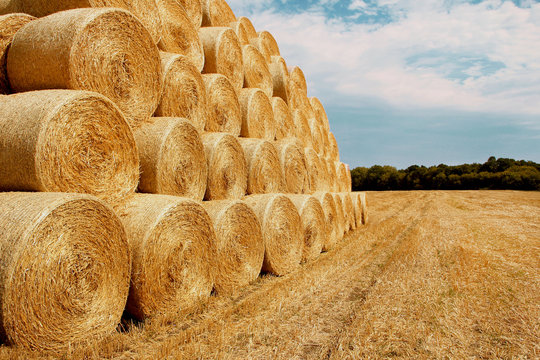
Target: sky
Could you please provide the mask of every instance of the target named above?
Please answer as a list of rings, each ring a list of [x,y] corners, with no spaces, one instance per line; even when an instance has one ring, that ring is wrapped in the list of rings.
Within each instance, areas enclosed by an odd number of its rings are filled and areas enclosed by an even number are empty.
[[[389,165],[404,168],[414,164],[428,166],[443,163],[450,165],[476,162],[483,163],[491,156],[540,161],[540,1],[479,0],[228,0],[237,17],[248,16],[258,31],[266,30],[272,33],[288,66],[300,66],[308,80],[308,96],[317,96],[324,105],[339,146],[341,159],[353,168],[358,166]]]

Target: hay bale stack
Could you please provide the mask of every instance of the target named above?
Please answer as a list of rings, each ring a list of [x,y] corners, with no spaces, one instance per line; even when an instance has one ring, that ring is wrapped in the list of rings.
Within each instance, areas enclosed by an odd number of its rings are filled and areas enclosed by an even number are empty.
[[[272,97],[271,101],[276,125],[276,134],[275,136],[276,140],[279,140],[295,136],[296,130],[292,114],[288,106],[282,98],[278,97]]]
[[[339,162],[335,162],[335,166],[336,170],[338,190],[340,192],[349,192],[352,190],[349,186],[349,181],[350,171],[347,170],[347,166],[343,163],[338,161]]]
[[[237,95],[231,83],[225,76],[217,74],[203,74],[202,76],[206,91],[208,108],[205,130],[211,132],[225,132],[235,136],[240,136],[242,125],[242,114],[241,109]]]
[[[187,197],[197,200],[202,200],[206,191],[207,175],[207,164],[204,147],[199,132],[185,119],[160,117],[162,118],[153,118],[153,123],[145,124],[134,132],[135,139],[139,150],[141,169],[141,173],[139,185],[139,191],[144,193],[165,194]]]
[[[343,192],[339,194],[342,198],[344,209],[344,213],[346,220],[346,231],[352,230],[356,229],[355,212],[351,194],[350,192]]]
[[[18,30],[29,22],[36,19],[34,17],[26,14],[18,13],[11,14],[0,16],[0,94],[9,94],[11,91],[7,75],[6,63],[7,61],[7,53],[12,41],[13,37]]]
[[[202,0],[203,17],[202,18],[202,26],[208,27],[211,26],[215,27],[220,26],[227,26],[231,23],[236,21],[236,17],[230,7],[225,0]]]
[[[220,133],[206,133],[202,135],[208,167],[207,189],[204,198],[206,200],[239,199],[245,195],[247,190],[248,168],[242,147],[236,138],[228,134]]]
[[[177,0],[155,0],[158,8],[162,24],[162,35],[158,47],[164,51],[180,54],[186,56],[195,66],[199,72],[203,70],[205,62],[203,46],[198,34],[198,27],[194,26],[192,20],[189,18],[185,9]]]
[[[202,0],[169,0],[171,1],[175,1],[180,4],[184,8],[186,13],[188,17],[192,22],[196,29],[201,28],[203,15]]]
[[[308,170],[312,192],[321,191],[327,191],[329,186],[329,177],[326,166],[322,163],[321,159],[315,151],[311,148],[304,148],[306,162]]]
[[[109,100],[100,94],[85,91],[63,90],[47,90],[10,95],[0,96],[0,191],[33,191],[90,193],[107,199],[136,191],[139,174],[139,161],[135,141],[131,130],[120,110]]]
[[[282,191],[286,193],[301,194],[311,192],[310,181],[304,150],[301,144],[295,139],[289,138],[277,141],[274,144],[278,152],[282,171],[283,185]]]
[[[327,192],[317,192],[312,195],[320,201],[324,213],[325,219],[325,223],[327,227],[327,235],[323,242],[322,251],[330,251],[335,245],[338,241],[338,234],[339,228],[337,224],[337,215],[336,204],[333,197],[331,193]]]
[[[302,143],[304,147],[313,147],[313,139],[309,125],[308,119],[303,111],[299,109],[293,110],[293,121],[295,125],[295,137]]]
[[[244,88],[260,88],[268,97],[272,97],[273,93],[273,83],[269,68],[261,53],[252,45],[245,45],[242,49],[244,74]]]
[[[203,206],[212,220],[216,237],[217,257],[214,262],[216,271],[215,288],[218,293],[229,293],[239,289],[254,281],[261,271],[265,249],[261,227],[256,215],[248,205],[239,200],[222,200],[216,201],[203,202]]]
[[[273,85],[273,97],[280,97],[288,104],[289,100],[288,91],[289,76],[286,63],[284,59],[280,56],[272,56],[269,65],[269,69],[272,77]]]
[[[242,126],[240,136],[252,138],[259,138],[269,140],[275,140],[276,126],[272,106],[268,97],[262,90],[255,88],[246,88],[240,90],[238,97],[242,113]]]
[[[292,111],[297,110],[301,110],[305,115],[309,121],[316,120],[314,111],[309,100],[307,96],[299,86],[293,81],[289,80],[288,88],[289,100],[288,104]]]
[[[279,192],[282,187],[282,172],[279,157],[276,149],[274,145],[267,141],[259,139],[243,138],[239,138],[238,140],[243,149],[248,168],[247,194],[256,194],[275,193]]]
[[[334,161],[339,161],[339,151],[336,139],[333,133],[329,131],[328,135],[329,145],[330,145],[328,149],[328,157]]]
[[[129,288],[131,256],[122,224],[110,208],[91,196],[86,195],[51,193],[0,193],[0,275],[0,309],[0,332],[2,340],[6,343],[36,350],[60,350],[76,344],[113,333],[122,316]]]
[[[140,20],[151,36],[154,43],[158,44],[161,38],[162,25],[159,12],[155,1],[141,0],[133,0],[131,1],[119,0],[30,0],[14,0],[17,4],[19,11],[28,14],[38,17],[42,17],[65,10],[80,8],[87,8],[91,7],[98,8],[106,7],[111,8],[121,8],[126,10],[133,14]]]
[[[323,247],[323,244],[328,236],[327,226],[325,220],[325,214],[320,202],[317,198],[310,195],[287,195],[296,207],[300,215],[303,227],[304,241],[303,245],[302,262],[311,262],[319,257]]]
[[[133,257],[131,283],[126,310],[137,319],[143,319],[160,314],[174,314],[180,310],[187,310],[210,296],[214,283],[214,262],[217,256],[215,235],[211,220],[205,210],[199,203],[189,199],[165,195],[135,194],[116,204],[115,209],[125,228]]]
[[[197,130],[204,131],[207,118],[207,96],[204,82],[200,73],[190,60],[184,56],[165,52],[160,52],[163,78],[163,90],[159,104],[155,112],[155,116],[162,117],[182,117],[188,119]]]
[[[307,95],[307,84],[305,76],[302,70],[297,66],[293,67],[289,67],[289,72],[290,80],[306,97]]]
[[[315,97],[310,97],[312,98],[309,98],[310,103],[315,115],[315,117],[324,130],[325,133],[328,133],[330,131],[328,117],[324,108],[322,104],[319,99]]]
[[[97,9],[75,9],[54,14],[28,23],[15,34],[8,56],[7,65],[9,79],[13,90],[17,92],[45,89],[74,89],[95,91],[104,95],[113,101],[122,111],[132,127],[137,127],[142,122],[148,120],[157,108],[162,90],[161,66],[159,52],[149,33],[134,15],[125,10],[108,8]]]
[[[344,204],[341,196],[337,193],[332,193],[334,200],[336,208],[336,218],[335,222],[337,241],[341,241],[346,231],[346,217],[344,211]]]
[[[244,73],[242,55],[242,49],[238,38],[232,29],[228,27],[204,27],[199,30],[199,35],[204,48],[205,64],[202,72],[207,74],[210,73],[221,74],[227,77],[237,92],[243,87],[244,81]]]
[[[265,252],[262,270],[269,273],[280,276],[291,272],[298,268],[301,261],[303,248],[303,239],[302,224],[300,216],[294,204],[286,196],[279,194],[265,194],[263,195],[251,195],[244,198],[244,200],[255,212],[261,225],[265,248]]]

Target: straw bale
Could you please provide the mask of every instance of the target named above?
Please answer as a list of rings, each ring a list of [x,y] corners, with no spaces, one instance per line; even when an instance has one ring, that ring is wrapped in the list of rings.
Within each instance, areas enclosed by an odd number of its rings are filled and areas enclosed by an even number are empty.
[[[341,196],[337,193],[332,193],[334,200],[336,208],[336,221],[335,219],[336,231],[337,241],[341,241],[346,231],[346,222],[347,220],[345,216],[344,208],[344,204]]]
[[[236,21],[236,17],[234,13],[230,7],[225,0],[202,0],[202,7],[203,11],[202,26],[208,27],[211,26],[227,26],[231,23]]]
[[[322,251],[330,251],[336,244],[338,240],[338,235],[339,227],[337,224],[337,215],[336,204],[333,197],[331,193],[327,192],[317,192],[312,195],[320,201],[322,208],[324,212],[325,219],[325,223],[327,227],[327,235],[323,242]]]
[[[250,44],[250,39],[249,39],[247,31],[243,22],[237,20],[237,21],[233,22],[228,25],[234,31],[237,36],[240,43],[242,47]]]
[[[125,228],[133,257],[131,283],[126,310],[136,318],[140,320],[160,314],[168,315],[187,310],[208,299],[214,284],[214,262],[217,256],[215,235],[210,217],[201,205],[194,200],[167,195],[135,194],[116,204],[115,209]]]
[[[329,132],[330,130],[328,117],[324,108],[324,107],[318,98],[314,97],[310,97],[312,98],[309,98],[310,103],[315,115],[315,117],[319,123],[323,128],[325,132]]]
[[[185,9],[177,0],[155,0],[160,14],[162,25],[162,35],[158,47],[164,51],[180,54],[186,56],[195,66],[199,72],[203,69],[205,63],[203,46],[198,34],[198,30],[189,18]]]
[[[0,0],[0,15],[10,14],[15,13],[22,13],[19,9],[20,5],[19,6],[18,0]]]
[[[313,139],[309,125],[308,119],[303,111],[299,109],[293,111],[293,121],[295,125],[295,129],[296,137],[302,143],[304,147],[313,147]]]
[[[312,261],[319,257],[323,247],[323,244],[328,236],[327,226],[325,220],[325,214],[320,202],[316,197],[309,195],[298,195],[286,195],[296,207],[300,215],[303,227],[304,240],[303,245],[302,262],[304,263]]]
[[[218,74],[203,74],[202,76],[206,91],[208,107],[207,112],[207,116],[205,130],[212,132],[224,132],[229,133],[235,136],[240,136],[242,125],[242,113],[238,97],[233,87],[230,82],[225,76]]]
[[[17,94],[0,96],[0,191],[32,191],[89,193],[106,198],[125,195],[136,190],[139,176],[139,161],[135,141],[131,130],[120,110],[109,100],[103,96],[92,92],[68,90],[46,90]]]
[[[328,176],[329,176],[329,191],[333,192],[337,192],[339,190],[338,187],[338,178],[335,163],[332,159],[328,158],[324,158],[324,162],[326,163]]]
[[[198,29],[201,27],[203,15],[202,0],[171,0],[177,2],[184,7],[185,10],[188,17],[192,22],[195,28]]]
[[[262,53],[268,54],[272,57],[273,56],[280,56],[279,46],[278,46],[277,42],[271,33],[267,31],[262,31],[257,33],[257,35],[259,39],[259,47],[261,47],[265,50],[261,50]]]
[[[335,162],[335,165],[337,177],[338,191],[341,192],[349,192],[352,190],[349,186],[349,180],[350,171],[347,170],[347,166],[343,163],[339,162]]]
[[[239,101],[242,112],[242,124],[241,137],[258,138],[269,140],[275,140],[276,126],[272,106],[268,97],[263,91],[257,88],[246,88],[239,91]]]
[[[264,257],[264,244],[261,226],[254,211],[246,204],[239,200],[203,201],[204,207],[212,220],[216,237],[217,257],[214,262],[216,271],[215,288],[218,293],[232,293],[256,280],[261,270]]]
[[[344,208],[344,213],[347,219],[348,229],[348,230],[352,230],[356,229],[355,212],[351,192],[344,192],[340,193],[341,198],[342,196]]]
[[[293,67],[289,67],[288,72],[289,70],[290,81],[295,84],[297,88],[301,90],[304,95],[307,96],[307,85],[305,76],[302,70],[297,66]]]
[[[247,190],[248,174],[248,168],[242,147],[236,138],[228,134],[220,133],[203,133],[202,138],[208,165],[208,172],[207,187],[204,200],[238,199],[245,195]]]
[[[307,96],[299,86],[293,81],[289,79],[288,90],[289,101],[288,104],[292,111],[297,110],[301,110],[305,115],[309,119],[315,119],[315,113]]]
[[[206,125],[207,111],[207,96],[205,86],[201,74],[188,58],[181,55],[163,52],[160,52],[163,78],[163,90],[159,104],[155,112],[155,116],[162,117],[182,117],[188,119],[197,130],[203,131]]]
[[[244,82],[244,72],[241,46],[237,36],[231,28],[227,27],[204,27],[199,30],[199,35],[204,48],[205,64],[202,72],[207,74],[212,73],[222,74],[228,78],[236,91],[240,90],[243,86]]]
[[[252,194],[275,193],[279,192],[282,186],[282,172],[279,157],[275,146],[271,143],[265,140],[248,138],[239,138],[238,140],[243,149],[248,168],[247,194]]]
[[[298,140],[291,138],[287,138],[275,142],[274,144],[278,152],[282,171],[283,185],[283,192],[296,194],[309,193],[311,192],[309,175],[305,156],[303,146]]]
[[[257,32],[256,32],[255,28],[249,18],[245,17],[241,16],[243,17],[238,17],[237,20],[238,22],[242,23],[243,26],[249,41],[251,42],[251,39],[257,38],[258,36]]]
[[[34,17],[26,14],[18,13],[17,13],[0,16],[0,94],[9,94],[11,91],[7,75],[6,62],[7,64],[7,53],[12,41],[13,37],[18,30],[29,22],[35,19]]]
[[[289,108],[283,99],[279,97],[272,97],[271,101],[276,125],[276,140],[280,140],[285,138],[294,137],[296,136],[296,130],[293,118],[291,112]]]
[[[30,22],[15,34],[8,56],[7,65],[10,82],[13,90],[18,92],[45,89],[74,89],[95,91],[104,95],[114,102],[122,111],[132,127],[137,127],[140,123],[149,119],[158,105],[162,89],[160,57],[159,52],[148,32],[140,22],[130,12],[120,9],[101,8],[97,9],[78,9],[61,12]]]
[[[362,210],[362,198],[361,194],[366,194],[364,193],[357,192],[353,192],[349,195],[351,195],[352,202],[354,210],[354,216],[355,224],[357,228],[361,226],[362,224],[362,217],[363,219]]]
[[[312,147],[318,155],[324,156],[323,141],[323,137],[321,128],[317,122],[314,118],[310,118],[312,119],[308,119],[309,126],[311,134],[312,143]]]
[[[268,97],[272,97],[273,93],[273,85],[272,76],[270,73],[269,67],[261,53],[253,45],[246,45],[242,47],[244,75],[244,88],[258,88],[264,91],[264,92]]]
[[[328,135],[329,143],[329,147],[328,156],[334,161],[339,161],[339,151],[337,142],[335,137],[333,133],[329,131]]]
[[[303,232],[301,218],[295,206],[289,198],[281,194],[265,194],[261,195],[251,195],[244,198],[244,200],[254,211],[261,225],[265,249],[264,259],[262,269],[265,272],[280,276],[291,272],[297,269],[301,261],[303,249]]]
[[[281,97],[287,104],[289,103],[288,90],[289,76],[286,63],[284,59],[280,56],[272,56],[269,65],[269,69],[272,76],[273,86],[273,97]]]
[[[361,204],[362,212],[362,224],[365,225],[368,223],[369,219],[368,212],[368,208],[367,195],[365,192],[361,192],[363,193],[360,193]]]
[[[311,148],[305,148],[304,150],[308,172],[310,178],[311,190],[312,192],[321,191],[327,191],[329,186],[329,177],[326,165],[322,161],[318,154]]]
[[[96,8],[121,8],[126,10],[136,16],[147,30],[155,44],[159,43],[161,37],[162,25],[158,9],[155,1],[141,0],[132,0],[128,1],[124,0],[14,0],[18,3],[19,11],[25,13],[38,17],[41,17],[66,10],[81,8],[87,8],[91,7]],[[133,30],[127,25],[123,25],[129,27],[125,30]]]
[[[165,194],[187,197],[197,200],[202,200],[206,191],[207,173],[207,163],[203,144],[200,136],[196,129],[186,119],[176,118],[158,117],[153,119],[153,123],[145,124],[134,132],[135,138],[139,152],[141,167],[141,173],[139,185],[139,191],[144,193]]]
[[[47,193],[19,193],[0,193],[0,293],[0,338],[6,343],[36,350],[59,350],[113,333],[122,316],[128,294],[131,268],[131,256],[124,229],[120,221],[110,208],[92,196],[79,194]]]

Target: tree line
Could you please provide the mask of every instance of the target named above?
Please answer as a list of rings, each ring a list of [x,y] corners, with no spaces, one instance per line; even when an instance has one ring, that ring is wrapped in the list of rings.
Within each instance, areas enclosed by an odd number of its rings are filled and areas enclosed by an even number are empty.
[[[517,160],[506,158],[496,158],[492,156],[483,164],[476,163],[451,166],[443,164],[429,167],[414,165],[398,171],[395,167],[375,165],[369,168],[363,167],[357,167],[351,171],[353,191],[378,190],[472,190],[485,189],[500,190],[504,189],[525,190],[540,190],[540,164],[531,161]]]

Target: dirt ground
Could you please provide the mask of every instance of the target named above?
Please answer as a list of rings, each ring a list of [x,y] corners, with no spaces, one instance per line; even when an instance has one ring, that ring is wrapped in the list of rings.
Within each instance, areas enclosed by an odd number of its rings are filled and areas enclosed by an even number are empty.
[[[234,296],[214,297],[195,312],[174,317],[155,319],[145,324],[125,323],[125,330],[88,346],[74,348],[63,354],[51,354],[50,357],[77,358],[150,359],[318,359],[417,358],[423,359],[508,358],[539,359],[540,353],[540,192],[488,191],[465,192],[368,192],[370,224],[351,233],[334,249],[292,274],[282,277],[266,276]],[[26,358],[44,356],[2,346],[0,350],[0,358]]]

